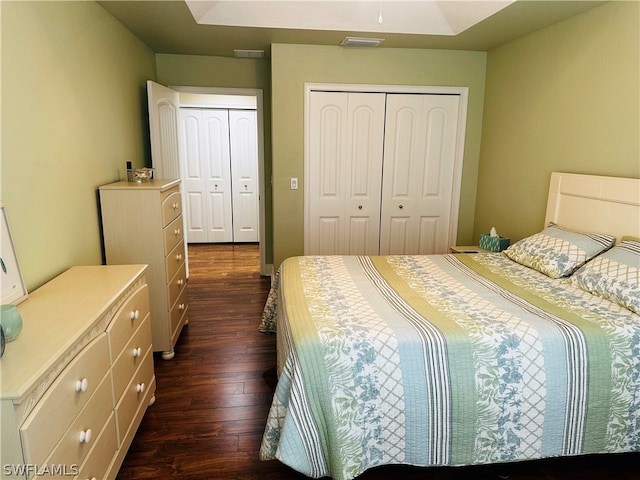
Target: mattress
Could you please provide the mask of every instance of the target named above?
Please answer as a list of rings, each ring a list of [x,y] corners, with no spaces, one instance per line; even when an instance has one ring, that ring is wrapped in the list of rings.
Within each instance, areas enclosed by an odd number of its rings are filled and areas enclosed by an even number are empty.
[[[553,279],[498,254],[451,254],[418,256],[310,256],[289,258],[281,264],[268,300],[260,330],[277,333],[278,357],[278,382],[267,421],[260,454],[263,460],[277,459],[311,478],[330,476],[338,480],[350,480],[372,467],[383,465],[452,466],[508,462],[557,456],[640,451],[640,316],[619,305],[575,287],[570,278]]]

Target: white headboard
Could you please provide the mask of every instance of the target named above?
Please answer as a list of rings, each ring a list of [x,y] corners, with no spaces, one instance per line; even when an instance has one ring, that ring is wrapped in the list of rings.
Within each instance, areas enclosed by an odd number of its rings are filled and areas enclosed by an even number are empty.
[[[578,231],[615,235],[618,240],[625,235],[640,237],[640,179],[634,178],[613,177],[553,172],[551,177],[545,221],[545,226],[550,222],[555,222],[559,226]]]

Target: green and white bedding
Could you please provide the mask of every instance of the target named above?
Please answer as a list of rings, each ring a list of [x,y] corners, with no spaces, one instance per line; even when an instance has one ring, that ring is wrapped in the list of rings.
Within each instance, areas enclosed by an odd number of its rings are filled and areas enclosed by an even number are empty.
[[[261,459],[277,459],[310,477],[332,476],[335,480],[352,479],[369,468],[390,463],[428,466],[481,464],[594,453],[640,451],[640,316],[614,302],[579,289],[567,278],[554,279],[514,262],[502,254],[448,255],[422,256],[313,256],[289,258],[282,264],[267,304],[261,330],[277,330],[279,378],[261,447]]]

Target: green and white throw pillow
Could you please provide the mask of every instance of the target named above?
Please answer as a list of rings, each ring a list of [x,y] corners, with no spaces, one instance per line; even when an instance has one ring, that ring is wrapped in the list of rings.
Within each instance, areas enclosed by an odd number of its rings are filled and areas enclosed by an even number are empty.
[[[576,272],[571,279],[572,283],[580,288],[598,296],[611,300],[640,315],[640,239],[625,237],[620,244],[589,262]]]
[[[521,264],[539,271],[552,278],[558,278],[570,275],[592,258],[613,246],[615,242],[615,237],[607,235],[577,232],[561,228],[554,224],[550,224],[547,228],[538,233],[517,242],[502,252],[509,258]]]

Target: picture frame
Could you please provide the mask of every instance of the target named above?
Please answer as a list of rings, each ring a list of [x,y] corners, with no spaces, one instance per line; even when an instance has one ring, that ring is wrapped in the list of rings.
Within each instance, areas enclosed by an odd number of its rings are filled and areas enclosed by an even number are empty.
[[[17,304],[26,299],[28,294],[18,262],[11,234],[4,204],[0,201],[0,284],[1,296],[0,300],[2,304]]]

